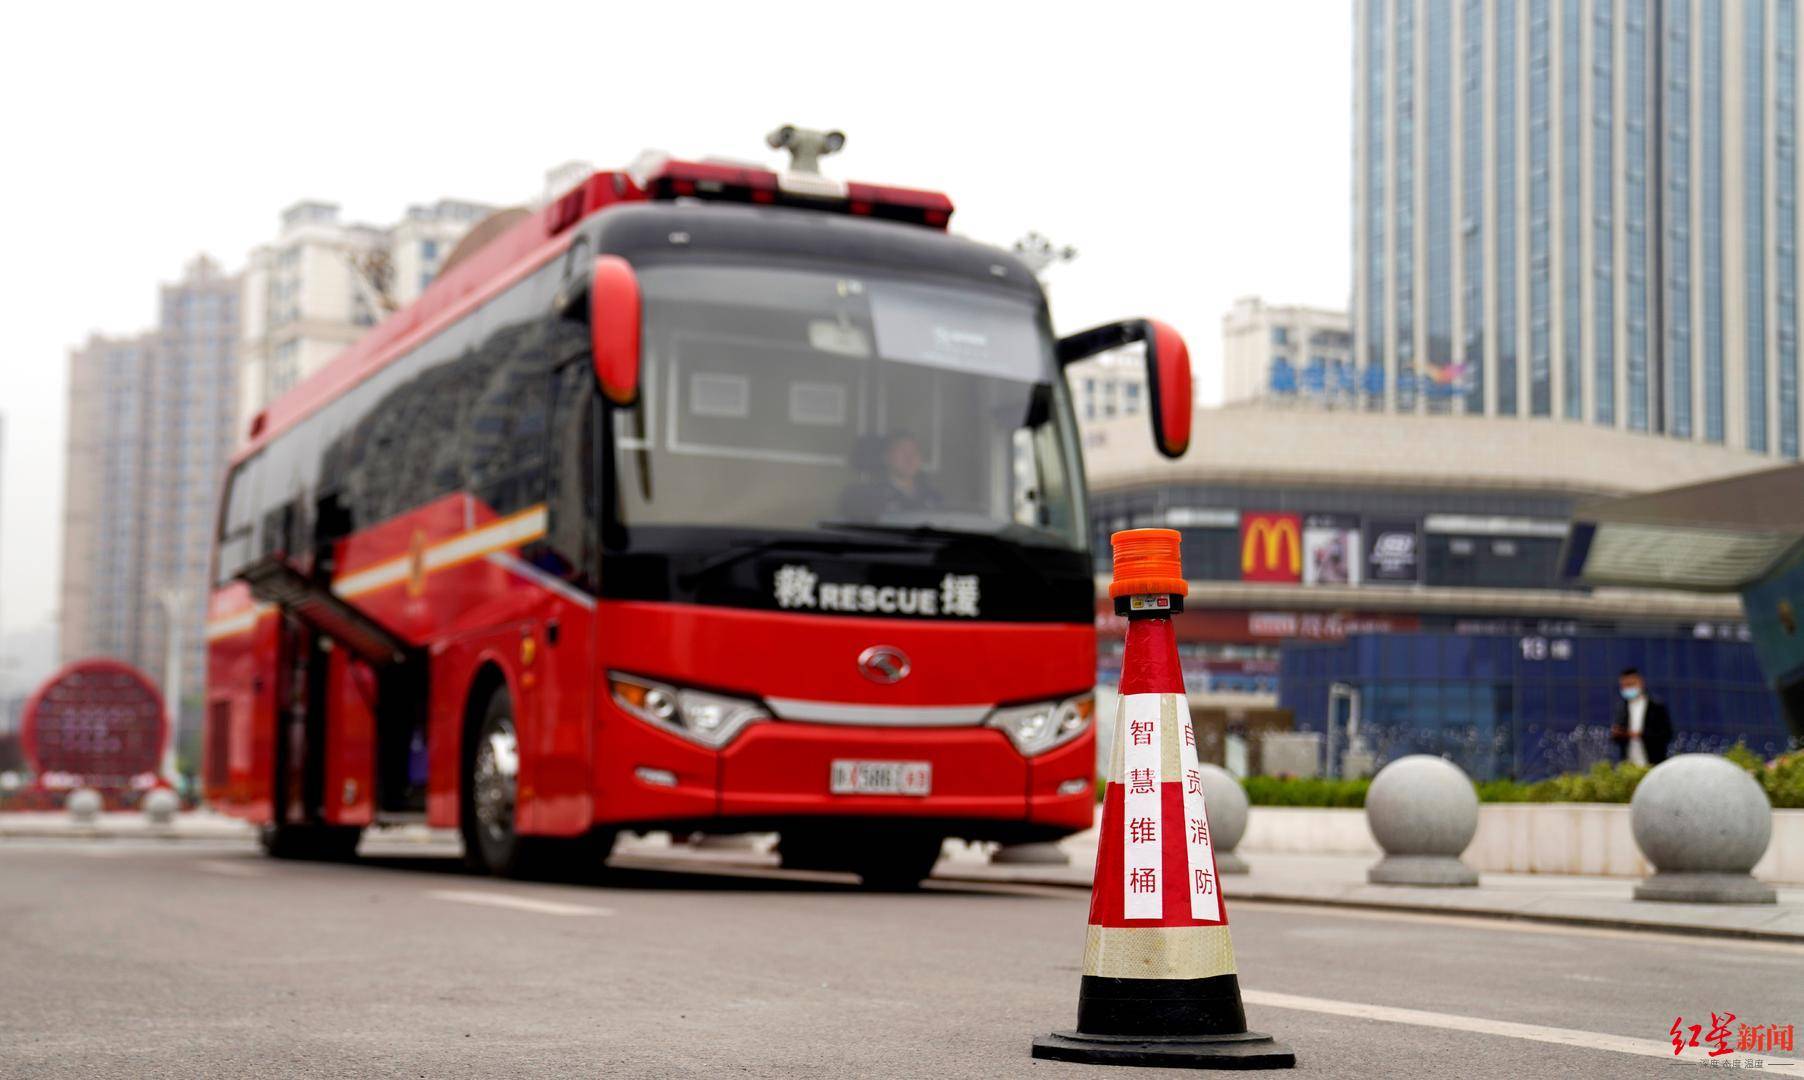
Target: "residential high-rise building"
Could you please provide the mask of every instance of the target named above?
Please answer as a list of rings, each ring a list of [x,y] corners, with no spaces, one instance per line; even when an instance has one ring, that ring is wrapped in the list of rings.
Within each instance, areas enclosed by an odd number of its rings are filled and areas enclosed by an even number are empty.
[[[95,655],[113,656],[133,664],[163,685],[171,612],[181,621],[180,673],[184,723],[194,723],[197,711],[185,704],[199,695],[204,681],[204,613],[208,591],[207,570],[219,484],[235,438],[232,426],[237,404],[240,281],[203,255],[190,262],[180,282],[162,285],[158,329],[123,340],[95,337],[71,354],[60,650],[64,661]]]
[[[243,280],[240,390],[236,429],[240,441],[246,436],[250,419],[274,398],[319,369],[391,311],[415,299],[432,280],[459,239],[493,209],[481,204],[448,199],[414,207],[392,228],[341,222],[337,203],[302,200],[283,211],[278,239],[251,251]]]
[[[432,281],[459,240],[476,224],[493,212],[493,208],[483,204],[441,198],[434,204],[410,206],[401,221],[388,230],[387,243],[392,269],[389,299],[397,307],[417,298]]]
[[[1798,166],[1799,127],[1798,0],[1355,0],[1353,331],[1362,384],[1385,409],[1563,419],[1797,458],[1800,444]]]
[[[146,672],[162,680],[170,611],[180,612],[181,695],[185,698],[201,695],[205,655],[204,618],[209,583],[207,577],[220,485],[236,440],[240,277],[224,274],[212,260],[203,255],[189,263],[182,281],[162,286],[154,368],[157,375],[146,400],[143,583],[147,605],[140,643]]]
[[[305,200],[283,210],[278,240],[250,252],[243,277],[240,400],[236,418],[239,439],[245,438],[247,422],[272,399],[319,368],[378,321],[383,303],[364,270],[385,247],[383,231],[372,226],[340,223],[337,204]]]
[[[60,653],[64,661],[95,655],[111,656],[137,663],[142,659],[141,640],[144,606],[142,543],[146,489],[144,452],[148,389],[154,380],[156,334],[149,333],[125,338],[93,337],[70,354],[61,590]]]
[[[1239,299],[1223,317],[1223,405],[1267,398],[1303,397],[1329,403],[1362,401],[1351,349],[1352,339],[1347,311],[1295,305],[1270,305],[1257,296]]]

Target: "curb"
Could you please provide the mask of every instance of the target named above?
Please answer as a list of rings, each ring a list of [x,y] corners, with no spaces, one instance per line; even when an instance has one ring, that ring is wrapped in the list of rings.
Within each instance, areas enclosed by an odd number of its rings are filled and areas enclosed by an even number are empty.
[[[256,838],[252,830],[198,833],[179,829],[155,829],[145,828],[123,829],[94,828],[82,829],[61,829],[26,827],[0,827],[0,841],[18,839],[83,841],[150,840],[169,842],[247,840]]]
[[[1230,900],[1308,907],[1325,907],[1358,910],[1463,917],[1625,931],[1734,939],[1804,946],[1804,933],[1648,920],[1634,920],[1597,916],[1563,915],[1491,908],[1456,908],[1399,900],[1394,902],[1254,891],[1230,890]],[[1042,886],[1088,891],[1091,884],[1045,877],[1002,877],[956,872],[935,874],[933,880],[963,883]]]

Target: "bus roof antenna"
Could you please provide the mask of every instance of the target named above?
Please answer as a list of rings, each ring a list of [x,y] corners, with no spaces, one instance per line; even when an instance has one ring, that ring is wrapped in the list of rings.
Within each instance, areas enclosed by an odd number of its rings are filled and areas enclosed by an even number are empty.
[[[790,173],[820,176],[819,162],[821,157],[838,152],[845,145],[846,135],[838,130],[824,131],[785,125],[767,134],[766,142],[773,149],[787,149],[791,156]]]

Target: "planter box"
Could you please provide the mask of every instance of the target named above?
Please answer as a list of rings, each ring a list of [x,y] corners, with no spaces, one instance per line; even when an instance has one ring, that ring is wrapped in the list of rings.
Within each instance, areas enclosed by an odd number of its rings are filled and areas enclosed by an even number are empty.
[[[1575,875],[1641,877],[1652,872],[1634,843],[1627,804],[1549,803],[1481,804],[1478,832],[1462,858],[1480,872],[1571,874]],[[1247,831],[1237,850],[1254,853],[1369,855],[1375,859],[1381,854],[1367,827],[1362,809],[1255,806],[1250,809]],[[1764,881],[1804,884],[1804,809],[1774,810],[1773,833],[1766,853],[1753,872]]]
[[[1253,806],[1249,808],[1247,829],[1235,851],[1299,854],[1369,855],[1375,859],[1382,854],[1368,829],[1363,809],[1268,806]]]

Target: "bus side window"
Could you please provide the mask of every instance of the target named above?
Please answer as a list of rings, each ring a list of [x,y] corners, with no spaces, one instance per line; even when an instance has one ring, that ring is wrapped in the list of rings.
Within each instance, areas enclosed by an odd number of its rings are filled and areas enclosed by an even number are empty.
[[[480,347],[481,384],[464,437],[468,481],[478,497],[498,514],[510,514],[546,500],[546,465],[554,351],[552,338],[562,320],[538,316],[497,329]]]
[[[599,438],[596,381],[588,358],[586,326],[560,319],[554,325],[553,355],[563,357],[551,374],[551,422],[548,427],[548,524],[547,547],[554,567],[545,567],[584,587],[593,588],[599,548],[596,519],[600,508],[593,448]]]
[[[252,560],[253,525],[251,509],[255,483],[256,467],[260,460],[260,455],[239,464],[232,472],[227,483],[218,541],[215,583],[220,586],[229,583],[237,572]]]

